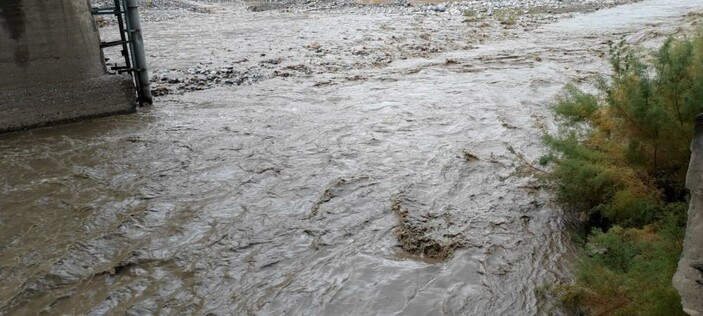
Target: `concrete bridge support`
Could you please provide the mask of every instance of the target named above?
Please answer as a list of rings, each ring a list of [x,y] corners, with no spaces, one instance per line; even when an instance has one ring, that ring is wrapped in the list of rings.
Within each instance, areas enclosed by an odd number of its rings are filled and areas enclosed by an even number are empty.
[[[693,316],[703,316],[703,114],[699,114],[696,119],[695,133],[691,146],[692,153],[686,180],[686,185],[690,192],[690,201],[687,226],[683,247],[677,270],[673,279],[673,285],[678,291],[682,299],[682,305],[686,313]]]
[[[88,0],[0,0],[0,132],[16,130],[83,118],[130,112],[135,110],[135,92],[131,77],[127,75],[107,75],[99,43],[99,34],[90,12]]]

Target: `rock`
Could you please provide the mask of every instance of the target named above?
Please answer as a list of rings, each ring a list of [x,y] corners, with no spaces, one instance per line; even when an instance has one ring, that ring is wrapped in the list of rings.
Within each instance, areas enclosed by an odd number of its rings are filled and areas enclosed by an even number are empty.
[[[445,12],[446,10],[446,5],[443,4],[439,4],[435,6],[434,9],[437,12]]]
[[[703,315],[703,114],[699,114],[696,120],[695,134],[691,146],[692,153],[686,180],[686,185],[690,192],[691,196],[688,214],[688,222],[681,256],[678,264],[678,268],[673,279],[673,284],[680,294],[684,311],[690,315]]]
[[[307,47],[308,49],[313,50],[317,50],[321,48],[321,44],[317,42],[313,42],[307,45]]]
[[[151,90],[152,95],[155,96],[162,96],[170,94],[170,90],[168,88],[161,86],[159,87],[157,87]]]

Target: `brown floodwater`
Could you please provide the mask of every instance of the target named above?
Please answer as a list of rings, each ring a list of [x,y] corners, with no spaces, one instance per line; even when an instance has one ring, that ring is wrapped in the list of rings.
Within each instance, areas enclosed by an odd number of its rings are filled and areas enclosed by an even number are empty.
[[[548,103],[566,83],[588,81],[607,71],[607,40],[623,38],[646,46],[678,31],[686,12],[703,10],[701,1],[654,0],[578,16],[506,38],[471,43],[453,40],[440,52],[403,55],[406,47],[413,47],[417,30],[432,30],[433,38],[452,37],[462,23],[441,18],[335,12],[254,14],[238,9],[144,23],[151,69],[184,73],[198,63],[219,67],[246,58],[262,70],[273,63],[258,61],[274,57],[281,66],[305,64],[311,71],[268,77],[240,86],[216,85],[206,90],[166,95],[138,113],[0,136],[0,315],[52,314],[343,315],[483,315],[540,314],[548,308],[535,291],[543,284],[569,278],[569,261],[573,253],[560,211],[549,192],[539,187],[513,151],[533,162],[544,152],[540,135],[554,129]],[[407,249],[414,244],[439,244],[450,249],[447,260]],[[398,228],[413,236],[407,245],[398,239]],[[391,36],[413,42],[406,46],[393,44]],[[394,59],[379,67],[377,56],[390,56]],[[324,51],[308,49],[314,40]]]

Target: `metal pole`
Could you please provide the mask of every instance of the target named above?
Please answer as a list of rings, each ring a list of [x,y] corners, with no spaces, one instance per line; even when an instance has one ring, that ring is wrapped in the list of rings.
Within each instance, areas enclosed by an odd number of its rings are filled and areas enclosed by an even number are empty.
[[[129,44],[125,34],[125,30],[123,18],[123,14],[121,12],[123,7],[120,0],[114,0],[115,10],[115,15],[118,22],[118,26],[120,34],[120,38],[122,42],[122,55],[125,60],[125,65],[126,69],[132,68],[131,64],[128,46]]]
[[[133,65],[135,69],[135,79],[138,83],[139,102],[142,103],[153,104],[153,100],[150,89],[150,84],[148,75],[146,57],[144,51],[144,47],[141,29],[140,19],[138,9],[139,0],[126,0],[127,6],[126,5],[127,19],[129,22],[128,31],[131,35],[132,44],[134,52],[134,56]]]
[[[127,0],[114,0],[116,1],[120,1],[124,10],[124,17],[125,27],[127,31],[126,33],[128,41],[129,59],[134,66],[135,60],[134,48],[131,29],[132,29],[129,16],[127,14]],[[137,94],[136,103],[140,105],[142,100],[140,84],[138,77],[137,70],[136,72],[137,67],[133,66],[128,68],[131,76],[132,76]]]

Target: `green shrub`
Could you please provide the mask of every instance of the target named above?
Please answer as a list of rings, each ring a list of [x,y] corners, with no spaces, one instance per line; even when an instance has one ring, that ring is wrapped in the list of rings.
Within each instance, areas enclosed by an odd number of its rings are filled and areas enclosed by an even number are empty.
[[[466,9],[463,14],[464,18],[465,18],[463,22],[466,23],[470,23],[477,22],[482,20],[486,17],[485,16],[480,14],[475,10],[470,9]]]
[[[569,309],[597,315],[607,314],[614,315],[685,315],[682,310],[678,293],[671,287],[671,278],[676,269],[684,230],[677,223],[675,226],[677,233],[676,237],[660,233],[655,226],[647,226],[642,229],[613,227],[606,233],[596,230],[589,236],[587,247],[588,256],[584,256],[578,264],[575,284],[559,288],[562,304]]]
[[[569,85],[553,106],[559,121],[560,130],[558,134],[545,136],[545,141],[552,152],[542,159],[543,163],[555,162],[556,168],[550,176],[556,185],[558,198],[572,210],[588,214],[596,226],[607,227],[613,224],[629,227],[640,227],[665,216],[662,211],[667,203],[683,201],[685,194],[685,174],[689,157],[689,146],[693,132],[695,115],[703,111],[703,37],[697,36],[692,40],[668,40],[659,51],[651,67],[642,62],[629,48],[622,44],[614,45],[611,50],[613,74],[608,81],[602,80],[597,84],[602,94],[596,95],[586,93]]]
[[[687,210],[685,176],[690,156],[689,147],[694,129],[695,116],[703,111],[703,38],[700,34],[691,39],[668,39],[649,64],[623,43],[611,46],[612,76],[597,82],[598,94],[587,93],[569,85],[553,105],[560,130],[554,135],[544,136],[550,152],[540,160],[544,164],[553,164],[553,171],[545,178],[554,184],[559,201],[569,210],[586,219],[582,230],[589,233],[582,237],[585,253],[576,268],[576,279],[573,284],[556,287],[562,306],[577,313],[617,315],[681,315],[680,298],[671,285],[681,248]]]
[[[507,8],[502,8],[495,11],[494,15],[499,22],[500,23],[504,25],[515,25],[517,22],[518,16],[518,12],[515,10]]]

